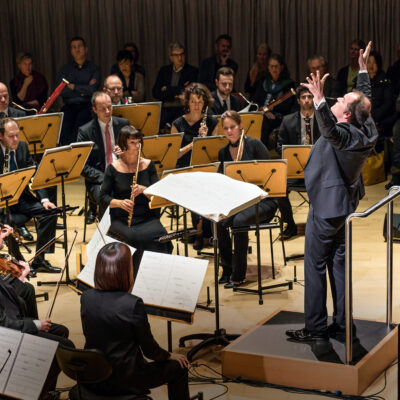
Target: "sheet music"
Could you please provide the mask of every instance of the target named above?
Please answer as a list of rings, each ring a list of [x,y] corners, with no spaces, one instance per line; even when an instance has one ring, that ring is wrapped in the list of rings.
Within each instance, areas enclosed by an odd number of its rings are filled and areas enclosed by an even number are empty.
[[[59,342],[28,334],[24,334],[20,348],[5,390],[6,394],[26,400],[35,399],[39,397],[52,362]]]
[[[189,173],[171,174],[147,188],[144,192],[145,194],[154,195],[164,198],[207,218],[217,222],[259,202],[262,199],[268,196],[268,194],[253,184],[248,183],[235,180],[219,173],[196,172]]]
[[[24,334],[16,330],[0,327],[0,341],[1,345],[0,352],[0,371],[2,367],[3,369],[0,375],[0,393],[5,393],[5,387],[17,354],[20,343]]]
[[[87,246],[87,263],[83,269],[77,277],[78,279],[92,287],[94,287],[94,276],[97,254],[105,244],[102,238],[100,237],[91,248],[90,253]],[[115,242],[123,243],[105,234],[104,237],[106,244],[110,243]],[[136,249],[133,247],[128,245],[131,251],[132,256]]]
[[[209,261],[200,259],[145,251],[141,261],[140,268],[133,287],[132,294],[142,298],[145,304],[187,311],[193,313],[195,309],[198,298],[203,282]]]

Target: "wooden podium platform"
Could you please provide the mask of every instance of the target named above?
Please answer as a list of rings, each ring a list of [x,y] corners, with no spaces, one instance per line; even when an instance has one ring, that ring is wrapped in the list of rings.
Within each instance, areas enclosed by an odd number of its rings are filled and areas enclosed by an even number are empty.
[[[366,320],[355,320],[358,340],[353,343],[353,361],[351,365],[345,365],[345,345],[332,338],[328,344],[321,345],[314,342],[304,343],[291,342],[285,335],[286,329],[299,329],[304,327],[304,313],[282,310],[278,310],[249,331],[227,346],[222,352],[222,374],[231,378],[240,378],[306,389],[328,390],[333,392],[338,390],[345,394],[360,395],[397,357],[397,341],[398,329],[396,325],[389,329],[385,323]]]

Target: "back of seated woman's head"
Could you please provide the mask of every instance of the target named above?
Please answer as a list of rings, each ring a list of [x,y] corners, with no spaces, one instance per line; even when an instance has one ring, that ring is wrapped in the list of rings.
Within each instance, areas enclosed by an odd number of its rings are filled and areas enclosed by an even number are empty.
[[[129,248],[126,244],[116,242],[105,245],[100,251],[97,256],[94,277],[95,288],[100,290],[109,291],[124,291],[131,292],[133,285],[133,266],[131,253]]]

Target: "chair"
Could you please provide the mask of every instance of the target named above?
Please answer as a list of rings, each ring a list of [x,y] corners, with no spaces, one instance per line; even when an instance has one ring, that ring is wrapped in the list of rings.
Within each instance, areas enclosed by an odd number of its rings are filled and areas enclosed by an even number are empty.
[[[138,395],[133,394],[125,395],[114,395],[106,396],[95,394],[85,387],[84,384],[92,384],[99,383],[107,379],[112,374],[112,367],[110,363],[106,358],[103,352],[93,349],[74,349],[59,344],[56,354],[58,364],[62,371],[70,378],[76,381],[78,384],[70,389],[69,396],[70,400],[101,400],[105,399],[122,400],[141,400],[152,399],[146,394],[151,392]]]
[[[268,160],[264,161],[252,161],[234,162],[224,163],[225,174],[233,179],[240,180],[258,185],[268,193],[269,198],[278,197],[282,197],[286,195],[286,184],[287,164],[285,160],[275,160],[273,161]],[[235,291],[245,292],[258,294],[259,298],[259,305],[263,304],[263,290],[287,286],[290,291],[293,284],[291,281],[267,286],[262,286],[261,270],[260,231],[261,230],[269,230],[270,247],[272,270],[272,278],[275,279],[274,256],[272,234],[272,229],[279,229],[282,234],[282,223],[280,217],[274,216],[276,222],[260,223],[258,220],[258,204],[256,207],[257,219],[257,223],[253,225],[236,227],[231,228],[232,235],[243,232],[255,231],[256,236],[257,258],[257,276],[258,288],[254,289],[238,287],[233,289]],[[283,256],[286,266],[286,258],[284,241],[281,240]]]

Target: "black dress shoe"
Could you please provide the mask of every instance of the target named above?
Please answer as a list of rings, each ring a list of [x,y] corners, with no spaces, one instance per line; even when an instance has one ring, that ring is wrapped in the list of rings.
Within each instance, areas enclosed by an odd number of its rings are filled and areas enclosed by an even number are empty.
[[[231,281],[225,284],[224,287],[226,289],[231,289],[231,288],[233,289],[241,286],[245,281],[246,280],[242,280],[244,281],[236,282]]]
[[[36,278],[37,277],[37,273],[36,270],[31,268],[30,271],[29,275],[28,276],[32,278]]]
[[[32,235],[28,230],[25,225],[23,225],[18,228],[17,229],[18,233],[25,239],[23,240],[29,241],[33,241],[34,239]]]
[[[291,340],[299,342],[321,341],[328,341],[329,339],[328,333],[311,333],[308,329],[304,328],[296,330],[288,330],[285,332],[286,334]]]
[[[220,284],[224,284],[229,283],[230,279],[230,276],[228,275],[222,275],[218,282]]]
[[[86,224],[88,224],[89,225],[94,223],[95,222],[96,214],[94,211],[89,209],[89,210],[85,218]]]
[[[297,236],[297,227],[294,223],[294,225],[288,225],[285,230],[281,233],[280,238],[282,240],[287,240],[292,238],[293,237]]]
[[[40,258],[33,261],[32,265],[32,269],[36,272],[56,273],[60,273],[62,268],[54,267],[46,260],[42,258]]]
[[[199,251],[203,249],[203,237],[196,237],[196,238],[193,244],[193,249]]]

